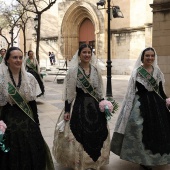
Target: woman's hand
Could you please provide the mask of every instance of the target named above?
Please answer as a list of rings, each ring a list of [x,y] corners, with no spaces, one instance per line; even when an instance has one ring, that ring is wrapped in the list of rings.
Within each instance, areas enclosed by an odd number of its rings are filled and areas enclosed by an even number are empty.
[[[70,113],[68,112],[67,111],[64,115],[64,120],[66,121],[70,120]]]

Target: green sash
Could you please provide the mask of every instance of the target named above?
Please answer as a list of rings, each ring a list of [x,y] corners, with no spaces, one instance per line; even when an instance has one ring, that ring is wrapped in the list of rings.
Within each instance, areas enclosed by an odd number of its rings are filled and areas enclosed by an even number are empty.
[[[77,77],[78,81],[80,82],[88,94],[89,94],[95,99],[96,99],[97,102],[98,100],[97,94],[92,86],[84,74],[84,72],[83,74],[80,68],[78,68],[78,72]]]
[[[159,93],[159,88],[157,84],[155,79],[154,79],[142,66],[138,68],[138,73],[143,77],[149,82],[153,89],[161,99],[165,101],[165,99],[163,99],[161,95]],[[169,110],[168,106],[166,106],[169,112],[170,112],[170,108]]]
[[[13,100],[19,107],[23,112],[24,110],[24,112],[31,120],[35,122],[34,120],[32,111],[26,102],[21,96],[15,87],[9,82],[8,83],[8,92],[10,96]]]
[[[29,58],[26,60],[26,62],[30,68],[32,68],[35,72],[39,73],[38,72],[35,65],[33,64]]]
[[[142,66],[138,68],[138,73],[149,82],[153,89],[158,95],[159,93],[159,88],[156,82],[156,81],[152,75],[150,75]]]
[[[2,57],[1,55],[0,57],[0,65],[1,63],[3,58]]]
[[[23,110],[26,115],[34,122],[35,122],[33,118],[33,114],[30,108],[26,102],[21,96],[17,90],[12,84],[8,82],[8,92],[10,96],[14,101],[20,108],[22,110]],[[46,143],[44,139],[44,141],[45,149],[47,154],[46,155],[46,165],[45,170],[54,170],[54,167],[52,159],[50,152],[50,151],[47,144]]]

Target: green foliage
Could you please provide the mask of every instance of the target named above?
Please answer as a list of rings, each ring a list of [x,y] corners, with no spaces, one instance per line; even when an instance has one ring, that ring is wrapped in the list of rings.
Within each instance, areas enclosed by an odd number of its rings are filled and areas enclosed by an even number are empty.
[[[112,112],[113,114],[117,111],[119,106],[118,107],[118,103],[111,97],[108,97],[107,100],[111,102],[113,106],[113,111]]]
[[[106,100],[110,101],[112,103],[113,107],[113,111],[110,113],[108,109],[105,109],[105,113],[107,121],[108,120],[110,120],[113,115],[118,109],[118,107],[119,107],[117,102],[111,97],[108,97]]]

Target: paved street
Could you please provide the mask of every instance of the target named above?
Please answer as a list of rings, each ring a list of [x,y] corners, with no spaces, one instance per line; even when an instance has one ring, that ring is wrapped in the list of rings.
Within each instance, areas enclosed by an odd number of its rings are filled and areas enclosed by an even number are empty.
[[[64,105],[64,103],[62,100],[62,90],[63,84],[58,84],[55,82],[53,82],[55,76],[49,75],[45,77],[44,76],[44,80],[46,92],[45,96],[37,99],[38,105],[39,115],[41,126],[42,133],[46,141],[50,148],[51,150],[53,143],[53,138],[55,125],[58,117]],[[129,79],[129,76],[123,76],[116,75],[112,76],[112,90],[113,96],[119,104],[120,107],[123,99],[123,97],[126,91],[128,79]],[[119,157],[112,153],[110,153],[110,161],[109,165],[105,166],[100,170],[143,170],[138,165],[124,161],[119,159]],[[113,116],[111,121],[109,121],[110,133],[112,138],[112,136],[114,127],[119,111],[117,111],[117,113]],[[60,170],[59,166],[57,164],[54,159],[56,170]],[[106,76],[103,76],[104,84],[106,84]],[[167,166],[166,170],[170,169],[170,167],[168,168]]]

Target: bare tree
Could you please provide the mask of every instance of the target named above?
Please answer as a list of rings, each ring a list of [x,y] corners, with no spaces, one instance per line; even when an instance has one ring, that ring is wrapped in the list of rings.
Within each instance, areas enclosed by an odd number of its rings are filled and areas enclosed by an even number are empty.
[[[25,12],[23,8],[23,13],[22,17],[21,17],[19,22],[19,26],[21,29],[23,33],[24,48],[24,55],[26,52],[26,45],[27,47],[26,43],[27,45],[26,38],[26,29],[28,21],[32,18],[29,16],[28,15],[26,10]]]
[[[11,43],[10,42],[5,35],[4,36],[3,30],[8,28],[8,23],[6,19],[5,19],[3,15],[0,15],[0,36],[4,38],[6,41],[6,42],[8,45],[7,50],[9,48]]]
[[[37,19],[38,23],[38,24],[36,28],[37,37],[36,44],[36,57],[39,63],[39,48],[40,38],[41,34],[40,36],[41,24],[41,17],[44,12],[48,10],[55,4],[57,0],[15,0],[18,2],[22,5],[23,9],[29,12],[33,12],[32,13],[36,14]]]
[[[9,46],[13,46],[13,44],[16,39],[17,38],[20,31],[20,26],[19,22],[25,12],[26,11],[21,10],[21,8],[17,5],[15,5],[11,3],[11,5],[6,5],[4,2],[1,6],[1,10],[0,8],[2,18],[0,20],[0,35],[5,38],[6,41],[8,45],[8,47],[9,49]],[[11,38],[10,43],[8,40],[6,36],[4,35],[3,34],[3,29],[11,30],[8,32],[11,34]],[[14,29],[16,29],[16,32],[17,30],[15,37],[14,34]]]

